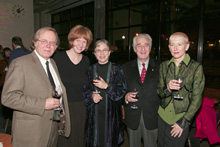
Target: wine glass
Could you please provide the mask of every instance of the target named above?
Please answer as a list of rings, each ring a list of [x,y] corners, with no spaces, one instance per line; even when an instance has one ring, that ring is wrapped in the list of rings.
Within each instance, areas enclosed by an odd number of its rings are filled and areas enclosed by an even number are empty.
[[[130,107],[133,109],[138,109],[138,106],[135,104],[134,104]],[[132,98],[137,99],[139,98],[139,97],[138,93],[135,95],[136,96]],[[137,89],[135,88],[134,87],[133,92],[138,92]]]
[[[52,93],[52,97],[60,100],[60,104],[62,104],[62,89],[60,85],[59,85],[55,87],[55,91]],[[62,106],[60,106],[54,109],[55,110],[61,110]]]
[[[97,73],[95,74],[93,79],[96,80],[100,80],[99,77],[99,75]],[[100,92],[96,86],[94,87],[95,91],[92,92],[95,93],[99,94]]]
[[[182,90],[182,88],[184,84],[182,83],[184,83],[183,79],[185,78],[181,76],[179,76],[175,79],[179,82],[177,82],[180,86],[180,87],[179,91],[178,89],[174,96],[174,99],[183,100],[183,96],[181,96],[180,91],[181,88]]]

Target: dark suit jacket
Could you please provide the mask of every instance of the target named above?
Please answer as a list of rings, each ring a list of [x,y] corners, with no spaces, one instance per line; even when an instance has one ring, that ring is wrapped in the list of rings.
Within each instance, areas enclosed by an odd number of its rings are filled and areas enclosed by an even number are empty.
[[[32,54],[15,59],[11,64],[7,73],[5,82],[2,94],[2,104],[13,109],[14,109],[12,127],[12,140],[13,146],[20,147],[46,147],[50,136],[52,121],[54,110],[45,110],[46,99],[52,96],[53,89],[50,82],[48,77],[40,61],[35,52],[30,53]],[[67,138],[70,134],[70,121],[68,104],[67,99],[66,92],[65,88],[62,83],[55,63],[53,59],[51,59],[51,64],[52,64],[57,75],[63,91],[64,108],[66,115],[65,131],[65,135]]]
[[[18,48],[14,50],[10,53],[9,64],[9,66],[13,59],[14,60],[16,58],[20,57],[24,55],[26,55],[30,53],[31,53],[31,52],[27,50],[26,52],[23,48]]]
[[[127,92],[132,92],[135,87],[139,93],[139,98],[137,104],[138,108],[137,110],[131,109],[131,107],[134,103],[130,102],[132,103],[125,104],[125,123],[129,128],[133,129],[137,129],[140,122],[141,110],[143,111],[143,115],[144,121],[146,128],[150,130],[158,128],[157,127],[157,125],[158,113],[157,113],[160,101],[160,99],[158,95],[157,94],[157,86],[159,79],[159,68],[160,62],[151,58],[150,58],[148,67],[145,78],[144,83],[142,84],[138,68],[137,59],[131,61],[123,65],[123,68],[127,85]]]

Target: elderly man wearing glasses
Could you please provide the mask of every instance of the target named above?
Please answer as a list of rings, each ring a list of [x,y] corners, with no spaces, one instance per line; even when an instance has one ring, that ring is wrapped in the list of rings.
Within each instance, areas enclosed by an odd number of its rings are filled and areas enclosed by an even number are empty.
[[[70,124],[69,111],[65,87],[63,85],[60,78],[57,67],[55,63],[51,57],[59,44],[58,36],[54,28],[47,27],[43,27],[36,32],[33,39],[33,44],[34,50],[31,54],[14,59],[11,63],[7,74],[5,83],[2,94],[2,104],[10,108],[14,109],[12,128],[12,146],[17,147],[54,147],[57,145],[57,141],[58,135],[62,135],[68,137],[70,133]],[[56,98],[58,95],[57,87],[59,87],[62,94],[60,99]]]

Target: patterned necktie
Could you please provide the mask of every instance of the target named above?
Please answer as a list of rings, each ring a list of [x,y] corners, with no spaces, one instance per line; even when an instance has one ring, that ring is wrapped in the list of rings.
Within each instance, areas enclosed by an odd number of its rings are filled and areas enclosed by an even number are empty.
[[[141,74],[141,80],[143,84],[145,78],[146,72],[145,63],[142,63],[143,67]]]

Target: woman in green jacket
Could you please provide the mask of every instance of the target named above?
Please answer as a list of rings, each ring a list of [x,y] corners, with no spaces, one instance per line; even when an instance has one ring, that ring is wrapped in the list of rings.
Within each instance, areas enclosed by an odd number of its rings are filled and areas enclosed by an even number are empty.
[[[184,33],[180,32],[176,32],[170,36],[168,46],[172,56],[171,60],[161,63],[160,67],[160,71],[158,87],[158,93],[161,98],[161,102],[158,111],[159,115],[158,124],[158,132],[159,130],[158,143],[159,147],[184,147],[186,141],[188,136],[190,122],[202,103],[202,95],[205,83],[205,79],[202,66],[200,63],[193,60],[190,57],[186,52],[190,47],[188,36]]]

